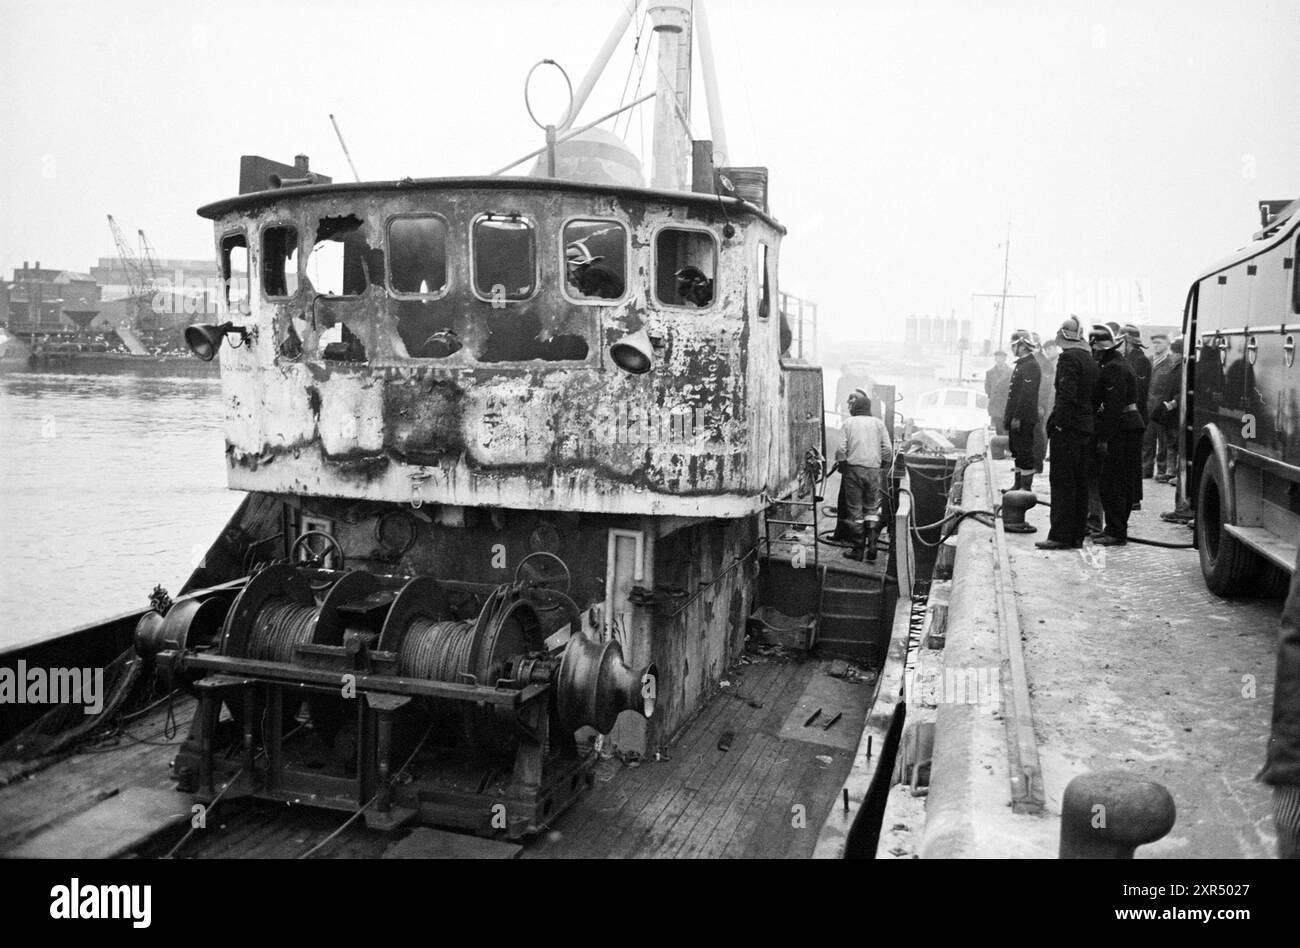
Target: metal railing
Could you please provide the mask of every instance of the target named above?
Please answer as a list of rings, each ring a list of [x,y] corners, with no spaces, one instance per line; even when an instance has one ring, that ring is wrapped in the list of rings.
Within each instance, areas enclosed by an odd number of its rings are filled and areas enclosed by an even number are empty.
[[[817,347],[818,309],[817,304],[788,293],[782,292],[780,296],[781,313],[792,333],[791,355],[798,359],[817,360]]]

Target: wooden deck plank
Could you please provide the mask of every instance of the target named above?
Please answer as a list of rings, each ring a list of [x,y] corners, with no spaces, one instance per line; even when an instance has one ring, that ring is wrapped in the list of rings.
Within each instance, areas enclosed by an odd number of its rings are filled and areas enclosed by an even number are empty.
[[[121,792],[31,838],[7,854],[14,858],[57,859],[108,859],[118,857],[159,832],[190,819],[190,798],[169,790],[129,787]]]
[[[647,847],[644,854],[657,858],[673,858],[679,849],[687,843],[712,813],[719,817],[725,808],[726,801],[723,797],[728,787],[737,785],[749,775],[761,755],[765,737],[754,729],[745,734],[742,742],[732,747],[726,758],[720,758],[713,763],[699,789],[684,800],[685,804],[675,822],[670,826],[664,826],[658,840]]]
[[[728,773],[737,758],[729,757],[726,763],[718,758],[724,753],[716,749],[717,740],[728,730],[733,731],[741,746],[734,744],[728,753],[743,754],[743,749],[752,739],[764,711],[781,692],[785,682],[782,665],[771,663],[761,667],[763,680],[760,690],[750,690],[749,695],[762,704],[763,708],[756,709],[732,700],[733,707],[726,712],[713,727],[712,741],[705,741],[695,755],[693,765],[683,771],[681,781],[674,786],[665,787],[636,818],[632,828],[639,830],[627,835],[615,850],[617,856],[648,855],[660,846],[671,833],[676,823],[698,794],[716,789],[712,782],[720,766]]]
[[[758,788],[766,782],[779,757],[779,739],[764,733],[759,742],[759,751],[751,767],[742,779],[733,778],[718,796],[707,812],[703,814],[696,830],[674,854],[675,858],[698,858],[709,848],[709,843],[716,838],[727,839],[738,825],[745,811],[753,804]]]
[[[743,842],[743,850],[738,854],[745,858],[770,858],[783,854],[790,840],[790,834],[797,831],[793,829],[791,808],[796,799],[805,770],[812,755],[808,752],[813,746],[796,741],[786,740],[782,745],[788,761],[784,768],[780,781],[747,839],[739,839],[734,849],[739,849],[739,844]]]
[[[699,762],[699,751],[706,746],[715,746],[724,720],[739,699],[733,697],[737,690],[751,698],[764,687],[765,679],[758,666],[748,665],[743,667],[743,673],[730,674],[729,680],[734,684],[731,691],[718,693],[670,750],[671,760],[664,765],[645,766],[622,773],[616,779],[629,794],[625,804],[615,812],[604,813],[599,825],[593,825],[586,840],[578,839],[566,853],[599,856],[620,855],[624,847],[630,854],[633,840],[647,827],[641,820],[649,807],[658,812]],[[586,800],[579,805],[586,812]]]
[[[729,857],[760,858],[778,858],[804,850],[810,854],[815,843],[816,831],[833,801],[826,795],[836,793],[852,766],[853,751],[837,749],[821,742],[823,735],[818,733],[809,740],[797,739],[803,723],[794,729],[788,727],[791,712],[777,720],[769,720],[766,725],[782,736],[782,759],[773,767],[778,775],[774,783],[770,782],[763,798],[769,801],[756,816],[752,811],[744,814],[733,836],[722,847],[721,854]],[[817,679],[825,677],[826,663],[804,663],[802,687],[796,693],[798,701],[823,690]],[[836,726],[859,735],[865,723],[865,712],[855,708],[844,708],[845,716]],[[792,807],[800,803],[804,808],[804,828],[795,828]],[[859,685],[869,694],[874,692],[873,685]],[[830,792],[824,786],[834,784]],[[860,706],[865,701],[853,701]],[[781,710],[776,707],[773,717]]]
[[[723,846],[722,855],[728,858],[753,857],[761,854],[760,842],[775,833],[784,838],[791,826],[790,802],[797,788],[804,755],[801,743],[779,737],[779,732],[788,715],[787,707],[775,706],[763,726],[770,731],[778,734],[777,759],[762,796],[756,796],[753,804],[743,815],[731,837]],[[817,666],[805,663],[804,673],[811,676]]]
[[[789,833],[784,851],[775,850],[769,855],[786,858],[809,858],[815,845],[818,831],[851,766],[853,754],[847,751],[830,748],[823,745],[793,742],[805,750],[805,762],[800,782],[791,801],[791,806],[797,803],[804,807],[804,826]]]
[[[818,666],[805,662],[798,670],[799,678],[790,687],[786,700],[774,703],[759,729],[766,735],[770,735],[764,760],[755,769],[748,782],[720,817],[700,847],[693,852],[683,851],[682,855],[692,855],[698,858],[716,858],[726,855],[739,856],[757,827],[774,790],[780,783],[791,763],[791,755],[785,741],[778,733],[781,723],[787,716],[786,708],[801,690],[796,686]]]
[[[676,771],[628,822],[621,832],[612,851],[616,855],[626,857],[641,854],[658,826],[671,825],[688,797],[698,791],[699,784],[707,774],[709,766],[720,753],[716,748],[722,734],[733,729],[740,713],[748,708],[748,704],[738,705],[735,698],[719,696],[718,701],[723,702],[720,713],[711,726],[701,733],[693,751],[683,754]],[[767,694],[778,680],[771,666],[750,666],[745,693],[750,699],[765,705]]]
[[[512,859],[517,857],[522,848],[520,844],[484,838],[425,827],[418,827],[402,839],[387,847],[382,855],[383,859],[420,859],[443,858],[486,859]]]
[[[604,855],[613,845],[625,827],[624,821],[628,814],[639,812],[648,798],[667,781],[672,779],[697,744],[706,739],[713,722],[724,712],[727,702],[733,700],[721,692],[710,700],[669,749],[670,760],[660,762],[644,762],[637,768],[619,768],[608,781],[599,784],[570,811],[541,843],[528,848],[523,856]],[[580,827],[576,833],[567,832],[565,826],[576,824]]]
[[[706,784],[708,792],[699,794],[690,800],[686,811],[668,834],[657,855],[675,855],[694,839],[696,848],[702,846],[719,821],[754,777],[753,772],[764,751],[776,738],[764,725],[777,709],[790,706],[801,690],[799,686],[804,678],[803,667],[792,663],[781,663],[778,669],[768,705],[749,722],[750,738],[742,758],[729,768],[719,761]]]
[[[141,743],[122,736],[119,746],[102,746],[77,753],[34,774],[31,779],[21,780],[0,789],[0,854],[9,851],[31,838],[83,813],[114,795],[133,787],[149,790],[173,790],[169,764],[188,730],[192,704],[189,709],[179,706],[176,739],[170,743]],[[135,738],[161,742],[167,709],[159,708],[132,724],[130,732]]]
[[[783,781],[793,765],[793,756],[785,740],[778,738],[770,745],[774,761],[760,783],[756,783],[752,796],[733,818],[731,814],[725,815],[697,855],[701,858],[737,858],[743,855]]]
[[[241,801],[223,801],[211,810],[207,827],[193,834],[176,853],[176,858],[217,858],[241,856],[250,839],[269,830],[272,822],[270,816]],[[164,853],[170,851],[180,837],[170,842]]]
[[[627,805],[612,824],[606,836],[604,855],[626,857],[633,853],[637,842],[653,823],[653,816],[661,812],[682,785],[691,780],[707,748],[715,748],[720,735],[734,715],[737,701],[734,688],[731,692],[721,692],[712,698],[708,714],[702,714],[672,751],[671,766],[658,773],[627,775],[623,779],[635,787]],[[731,682],[741,681],[741,692],[756,701],[766,683],[761,674],[747,672],[742,676],[732,676]]]
[[[842,806],[841,792],[852,765],[853,755],[847,752],[836,752],[834,764],[816,772],[816,778],[807,794],[808,800],[807,806],[808,832],[794,837],[786,854],[787,858],[811,858],[816,847],[819,830],[833,806]]]

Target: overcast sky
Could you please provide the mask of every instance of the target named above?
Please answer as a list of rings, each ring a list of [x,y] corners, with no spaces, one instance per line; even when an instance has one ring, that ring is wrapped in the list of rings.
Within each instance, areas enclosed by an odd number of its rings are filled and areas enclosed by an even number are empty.
[[[1067,310],[1100,316],[1119,285],[1148,308],[1151,323],[1177,323],[1187,286],[1200,270],[1250,239],[1260,199],[1300,197],[1300,130],[1289,66],[1300,60],[1300,3],[1288,2],[894,2],[709,0],[732,164],[769,166],[772,210],[790,230],[782,252],[782,288],[816,300],[835,335],[895,336],[909,313],[976,315],[978,338],[991,322],[989,303],[970,295],[1001,290],[1004,236],[1011,222],[1010,292],[1038,296],[1039,330]],[[523,106],[523,77],[541,57],[559,60],[577,83],[612,24],[622,0],[444,0],[440,2],[20,2],[0,0],[5,36],[0,69],[0,264],[6,272],[26,261],[83,271],[114,251],[104,215],[112,213],[132,237],[142,226],[161,257],[210,257],[211,226],[193,213],[198,205],[236,193],[239,155],[250,152],[286,161],[305,151],[315,169],[347,180],[348,170],[327,118],[336,113],[363,179],[486,173],[542,143]],[[620,103],[640,13],[583,115],[592,118]],[[694,120],[698,137],[709,137],[703,91],[698,86]],[[562,102],[540,78],[537,104]],[[1008,321],[1027,325],[1034,309],[1024,302]],[[633,119],[627,141],[639,149],[641,120]]]

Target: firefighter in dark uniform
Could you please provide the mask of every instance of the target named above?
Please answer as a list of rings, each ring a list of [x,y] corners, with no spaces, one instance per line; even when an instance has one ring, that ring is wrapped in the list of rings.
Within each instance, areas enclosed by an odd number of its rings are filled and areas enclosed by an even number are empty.
[[[1121,330],[1124,357],[1134,372],[1137,380],[1138,396],[1137,405],[1144,429],[1149,422],[1148,399],[1152,373],[1152,363],[1144,351],[1145,345],[1142,340],[1140,331],[1136,325],[1126,323]],[[1141,452],[1132,475],[1133,483],[1133,509],[1139,509],[1143,494]]]
[[[1095,325],[1088,336],[1099,363],[1099,375],[1093,398],[1096,416],[1094,443],[1098,474],[1098,487],[1104,514],[1103,534],[1094,541],[1100,545],[1122,545],[1126,543],[1128,519],[1134,503],[1134,470],[1140,474],[1141,442],[1144,426],[1138,405],[1139,397],[1137,376],[1120,348],[1121,343],[1107,325]]]
[[[1012,490],[1031,490],[1036,467],[1035,458],[1035,432],[1038,422],[1038,398],[1041,381],[1041,369],[1036,359],[1036,347],[1028,330],[1018,330],[1011,335],[1012,354],[1016,357],[1009,386],[1008,399],[1003,418],[1003,424],[1009,436],[1009,446],[1015,462],[1015,479]]]
[[[1047,354],[1046,349],[1051,346],[1055,351],[1055,343],[1050,339],[1045,346],[1037,333],[1032,333],[1032,339],[1035,349],[1035,358],[1040,369],[1039,400],[1039,411],[1038,420],[1035,430],[1035,472],[1039,474],[1043,473],[1047,452],[1046,420],[1052,408],[1053,392],[1053,377],[1055,369],[1055,359]]]
[[[1056,363],[1053,407],[1047,422],[1050,457],[1049,481],[1052,500],[1050,515],[1051,527],[1047,538],[1034,544],[1040,549],[1053,550],[1080,548],[1085,537],[1088,506],[1087,466],[1094,425],[1093,395],[1098,376],[1098,367],[1083,337],[1082,327],[1076,316],[1065,319],[1056,336],[1056,343],[1061,351]]]

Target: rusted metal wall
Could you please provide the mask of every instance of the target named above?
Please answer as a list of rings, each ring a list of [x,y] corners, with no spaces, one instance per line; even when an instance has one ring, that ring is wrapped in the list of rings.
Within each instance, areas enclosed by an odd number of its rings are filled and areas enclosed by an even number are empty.
[[[761,531],[758,516],[679,525],[664,522],[655,546],[655,588],[662,598],[657,608],[651,657],[660,671],[659,702],[651,727],[650,746],[668,741],[717,687],[725,672],[743,651],[747,619],[753,608],[758,567],[755,547]],[[678,599],[663,595],[674,588],[684,594]]]
[[[221,353],[230,486],[238,489],[310,495],[563,511],[737,517],[762,509],[763,497],[788,489],[810,434],[791,420],[820,418],[821,398],[780,366],[778,286],[771,285],[771,316],[759,318],[758,241],[779,253],[780,230],[758,214],[648,194],[645,200],[545,187],[489,188],[450,186],[399,191],[350,187],[295,195],[291,190],[215,216],[218,257],[223,237],[242,230],[248,238],[252,274],[262,273],[261,227],[288,223],[298,230],[300,267],[297,293],[286,299],[270,300],[255,277],[246,314],[232,313],[235,322],[256,327],[258,337],[239,349],[224,345]],[[536,224],[539,293],[527,302],[495,304],[472,293],[469,233],[473,219],[485,213],[519,214]],[[562,223],[574,217],[618,220],[630,233],[628,290],[623,300],[578,303],[563,294]],[[717,297],[705,310],[661,306],[652,298],[654,234],[664,225],[702,228],[713,234],[719,248]],[[448,222],[448,291],[438,299],[400,299],[386,286],[387,222],[395,216],[437,213]],[[359,219],[366,278],[364,290],[352,298],[320,296],[311,285],[311,248],[321,220],[351,216]],[[489,335],[509,324],[544,344],[557,337],[582,337],[588,344],[585,358],[492,362]],[[643,327],[662,340],[652,372],[634,377],[609,359],[609,344]],[[465,346],[446,358],[411,358],[406,339],[440,327],[455,331]],[[316,355],[328,326],[343,322],[364,351],[365,362],[325,360]],[[688,423],[664,425],[670,411]],[[735,236],[722,236],[729,221]]]

